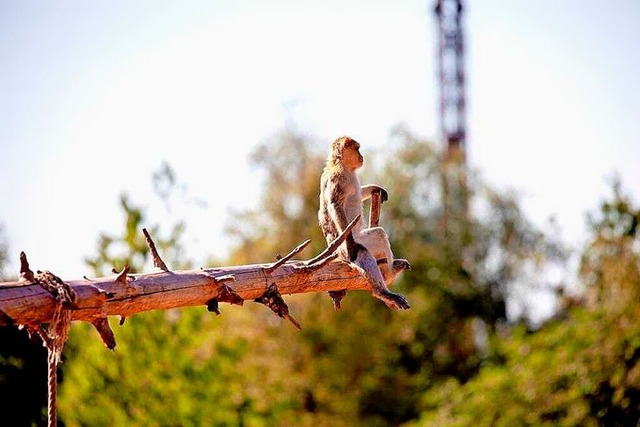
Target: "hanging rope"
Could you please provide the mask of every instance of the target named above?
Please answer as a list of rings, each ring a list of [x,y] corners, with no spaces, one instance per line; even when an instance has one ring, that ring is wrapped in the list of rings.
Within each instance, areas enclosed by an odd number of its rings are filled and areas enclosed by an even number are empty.
[[[71,322],[72,314],[71,310],[74,306],[76,295],[73,289],[59,278],[49,271],[41,272],[39,270],[34,278],[36,282],[55,297],[56,303],[52,320],[47,326],[41,325],[37,331],[48,351],[47,359],[48,363],[48,427],[55,427],[57,423],[57,368],[60,362],[62,351],[68,337],[68,333]]]
[[[52,322],[47,329],[48,340],[45,341],[48,352],[48,427],[55,427],[57,423],[57,368],[61,359],[61,354],[68,336],[68,332],[71,321],[71,310],[65,308],[62,301],[57,302]]]

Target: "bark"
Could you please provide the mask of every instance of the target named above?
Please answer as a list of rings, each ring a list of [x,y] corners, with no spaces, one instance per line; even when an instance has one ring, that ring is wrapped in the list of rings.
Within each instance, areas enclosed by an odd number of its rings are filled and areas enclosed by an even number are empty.
[[[314,292],[371,289],[365,277],[348,263],[338,260],[335,251],[358,221],[359,215],[349,225],[340,236],[319,255],[307,261],[290,260],[308,245],[309,239],[274,263],[209,268],[181,271],[171,271],[161,259],[149,234],[143,230],[153,258],[154,266],[163,271],[143,274],[129,274],[128,266],[121,272],[108,277],[64,281],[48,271],[33,273],[30,269],[25,253],[20,254],[21,267],[20,280],[16,282],[0,283],[0,326],[13,324],[26,326],[31,330],[41,329],[41,325],[51,323],[58,304],[70,311],[71,321],[87,321],[94,325],[109,348],[115,346],[112,333],[106,320],[108,316],[118,315],[123,319],[136,313],[190,306],[205,306],[211,311],[218,312],[220,302],[242,305],[244,300],[253,300],[265,304],[277,314],[290,320],[298,327],[297,322],[290,316],[281,295]]]
[[[259,298],[266,292],[271,284],[275,283],[281,295],[325,291],[370,289],[366,279],[348,264],[338,260],[333,260],[323,265],[311,267],[302,261],[288,261],[271,272],[267,271],[272,264],[260,264],[140,274],[122,274],[99,278],[64,281],[76,292],[75,306],[71,307],[73,320],[80,320],[93,323],[97,320],[106,316],[117,315],[125,317],[141,312],[191,306],[207,306],[212,299],[227,303],[230,297],[224,294],[230,292],[241,298],[237,302]],[[0,284],[0,323],[11,323],[34,326],[49,322],[52,318],[57,301],[53,295],[37,283],[9,282]]]

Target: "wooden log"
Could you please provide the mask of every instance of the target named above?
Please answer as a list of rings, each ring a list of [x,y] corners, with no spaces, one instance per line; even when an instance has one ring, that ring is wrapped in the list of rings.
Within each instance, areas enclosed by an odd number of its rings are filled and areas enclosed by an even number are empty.
[[[140,312],[198,305],[207,306],[210,301],[221,297],[221,302],[225,302],[225,286],[244,300],[252,300],[263,295],[271,284],[275,282],[280,294],[291,294],[343,290],[371,290],[367,280],[348,264],[337,259],[318,266],[309,266],[305,261],[289,261],[270,272],[271,264],[261,264],[199,269],[182,271],[167,271],[130,275],[125,272],[107,277],[65,281],[76,293],[75,305],[72,309],[72,320],[80,320],[93,323],[98,319],[113,315],[127,317]],[[17,282],[0,283],[0,324],[10,323],[32,326],[50,322],[57,300],[37,283]]]
[[[347,263],[336,260],[335,250],[346,238],[359,219],[358,214],[340,235],[320,254],[308,261],[288,261],[308,245],[308,240],[299,245],[284,257],[272,264],[261,264],[182,271],[170,271],[160,256],[149,233],[143,227],[143,233],[150,249],[155,267],[163,272],[131,275],[127,265],[121,272],[113,271],[114,276],[91,279],[64,281],[48,271],[33,274],[24,251],[20,255],[20,278],[18,282],[0,283],[0,326],[11,324],[25,325],[35,331],[40,324],[52,322],[56,305],[63,304],[72,311],[71,320],[82,320],[92,323],[99,331],[107,346],[111,345],[111,331],[107,330],[106,316],[119,315],[122,323],[126,317],[140,312],[203,305],[218,314],[218,302],[224,302],[241,305],[244,300],[262,298],[271,288],[271,293],[278,298],[283,294],[330,291],[345,289],[370,289],[367,280]],[[275,311],[284,312],[286,308],[274,306]]]

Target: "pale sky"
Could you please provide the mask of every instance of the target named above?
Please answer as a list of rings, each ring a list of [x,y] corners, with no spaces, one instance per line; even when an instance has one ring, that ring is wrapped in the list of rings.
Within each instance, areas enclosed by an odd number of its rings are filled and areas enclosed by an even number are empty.
[[[46,2],[5,0],[0,2],[0,218],[10,249],[10,271],[17,272],[19,251],[26,251],[34,268],[49,269],[67,280],[89,273],[81,259],[94,253],[99,232],[120,233],[123,224],[117,196],[126,190],[133,201],[149,207],[149,223],[186,219],[186,255],[198,262],[211,254],[225,255],[228,245],[223,232],[230,208],[255,207],[261,183],[246,159],[250,149],[292,120],[301,129],[328,142],[345,133],[357,138],[365,148],[386,144],[391,127],[402,122],[419,135],[432,140],[437,137],[435,29],[431,0],[377,1],[366,0],[316,1],[67,1]],[[496,186],[522,191],[525,210],[539,225],[555,214],[568,242],[579,246],[585,235],[585,212],[594,209],[606,192],[614,171],[640,204],[640,83],[640,2],[636,0],[511,0],[466,2],[465,19],[467,50],[469,155],[471,165]],[[207,202],[207,209],[178,205],[168,216],[152,194],[151,176],[164,159],[171,164],[191,195]]]

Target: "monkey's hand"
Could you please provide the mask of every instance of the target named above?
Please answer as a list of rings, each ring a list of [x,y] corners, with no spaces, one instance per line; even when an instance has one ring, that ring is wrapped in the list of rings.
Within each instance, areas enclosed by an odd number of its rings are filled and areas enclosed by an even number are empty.
[[[363,201],[371,197],[373,193],[380,193],[380,199],[381,203],[387,202],[388,198],[388,194],[387,190],[382,187],[378,185],[372,184],[361,186],[362,198]]]
[[[406,298],[400,294],[394,293],[388,290],[375,290],[371,292],[374,297],[379,299],[385,303],[389,308],[394,309],[401,309],[405,310],[411,308]]]
[[[384,202],[388,201],[388,194],[387,190],[382,187],[378,187],[373,190],[375,192],[379,192],[380,194],[380,202],[382,203],[386,203]]]

